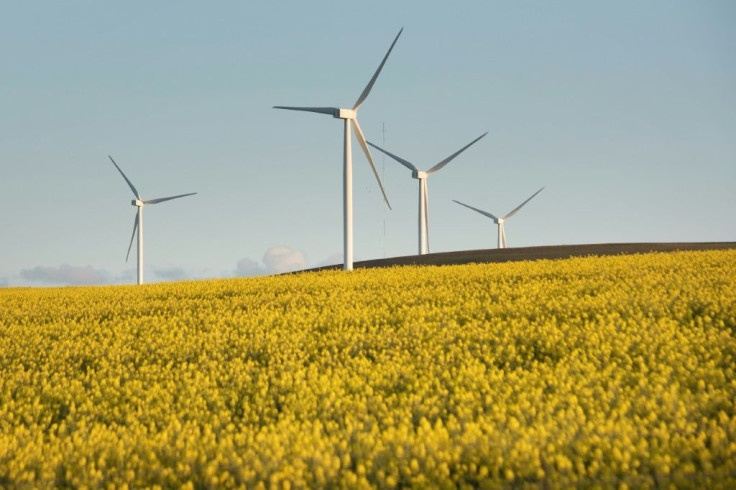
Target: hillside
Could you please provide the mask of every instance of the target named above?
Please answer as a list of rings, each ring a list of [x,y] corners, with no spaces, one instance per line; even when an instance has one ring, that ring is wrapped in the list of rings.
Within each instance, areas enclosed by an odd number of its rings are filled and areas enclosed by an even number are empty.
[[[736,249],[736,242],[668,242],[666,243],[623,243],[560,245],[546,246],[521,247],[468,250],[393,257],[389,258],[358,261],[354,264],[354,268],[369,268],[414,265],[457,265],[473,263],[493,263],[532,260],[551,260],[590,256],[626,255],[656,252],[689,251],[720,250]],[[342,268],[340,264],[308,269],[312,271],[336,269]]]
[[[271,277],[113,287],[0,290],[0,487],[87,486],[254,488],[324,487],[353,488],[416,486],[503,488],[625,487],[734,488],[736,477],[736,250],[711,250],[505,263],[313,272]]]

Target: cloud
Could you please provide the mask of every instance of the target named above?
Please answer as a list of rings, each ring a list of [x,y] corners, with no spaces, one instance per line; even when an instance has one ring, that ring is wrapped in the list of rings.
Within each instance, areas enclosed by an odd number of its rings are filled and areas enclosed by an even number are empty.
[[[235,275],[248,277],[264,275],[265,271],[258,263],[248,258],[244,258],[237,262],[236,266]]]
[[[171,267],[157,267],[153,269],[154,275],[159,279],[167,281],[179,281],[189,279],[193,277],[188,273],[181,267],[169,266]]]
[[[199,272],[186,269],[182,267],[168,265],[170,266],[156,266],[146,267],[144,271],[144,283],[147,284],[161,282],[192,280],[202,279],[208,276]],[[110,281],[111,284],[116,284],[125,285],[137,283],[137,268],[126,269],[115,275]]]
[[[111,282],[114,284],[133,284],[137,282],[137,269],[126,269],[120,273],[115,276]]]
[[[256,276],[268,274],[276,274],[301,270],[307,268],[307,260],[305,254],[300,251],[287,246],[280,245],[269,248],[265,253],[262,259],[262,264],[254,261],[247,257],[238,261],[234,274],[237,276]]]
[[[306,257],[303,252],[291,248],[287,246],[276,246],[268,249],[263,258],[263,262],[267,270],[274,273],[281,273],[299,270],[306,268],[307,262]]]
[[[90,265],[84,266],[73,266],[68,264],[64,264],[58,267],[48,266],[37,266],[31,269],[22,269],[19,276],[29,281],[38,282],[49,284],[74,285],[83,285],[106,284],[110,282],[110,275],[105,271],[97,270]]]
[[[332,254],[322,261],[316,264],[315,267],[322,267],[338,265],[343,265],[343,255],[341,252]]]

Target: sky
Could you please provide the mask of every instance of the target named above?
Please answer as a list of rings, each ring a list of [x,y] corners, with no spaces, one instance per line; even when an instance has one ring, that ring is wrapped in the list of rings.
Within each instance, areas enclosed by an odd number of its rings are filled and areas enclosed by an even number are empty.
[[[135,214],[130,189],[107,157],[111,154],[145,199],[195,192],[193,196],[144,208],[146,282],[268,274],[342,262],[342,122],[325,115],[272,109],[276,105],[352,107],[401,27],[405,28],[358,117],[366,138],[426,170],[486,131],[488,135],[428,179],[431,252],[496,247],[496,230],[491,220],[454,203],[453,198],[495,214],[506,214],[543,185],[545,189],[505,225],[508,246],[630,242],[736,241],[736,3],[729,1],[654,0],[650,1],[439,1],[103,2],[5,2],[0,24],[0,287],[134,283],[136,246],[125,262]],[[372,152],[393,209],[387,210],[367,161],[353,139],[355,260],[416,254],[417,246],[417,183],[406,168],[376,151]]]

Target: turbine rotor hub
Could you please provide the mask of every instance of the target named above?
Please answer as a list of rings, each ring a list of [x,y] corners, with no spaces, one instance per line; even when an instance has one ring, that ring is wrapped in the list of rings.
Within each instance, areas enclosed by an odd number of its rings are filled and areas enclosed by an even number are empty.
[[[145,204],[141,201],[136,199],[131,201],[131,205],[138,207],[143,207],[144,205]]]
[[[340,108],[335,111],[334,117],[336,118],[354,120],[356,117],[356,111],[351,109],[344,109]]]

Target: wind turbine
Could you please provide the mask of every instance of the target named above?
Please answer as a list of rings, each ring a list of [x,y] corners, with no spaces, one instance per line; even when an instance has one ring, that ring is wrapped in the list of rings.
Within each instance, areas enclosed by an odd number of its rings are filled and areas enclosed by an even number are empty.
[[[456,157],[476,142],[489,133],[486,132],[459,150],[426,171],[421,171],[412,163],[385,150],[370,142],[368,144],[392,158],[412,171],[412,177],[418,180],[419,188],[418,223],[418,253],[422,255],[429,252],[428,200],[427,176],[441,169]]]
[[[353,270],[353,223],[352,200],[352,161],[351,138],[351,126],[354,125],[356,137],[365,154],[377,180],[385,201],[390,210],[390,205],[376,167],[357,119],[357,111],[369,94],[386,61],[403,30],[403,27],[397,35],[373,76],[351,109],[332,107],[309,107],[275,106],[273,108],[280,109],[313,112],[330,115],[336,118],[344,120],[344,165],[343,186],[344,208],[344,270]]]
[[[475,211],[483,215],[492,219],[498,226],[498,248],[506,248],[506,238],[504,228],[504,222],[512,217],[527,203],[544,189],[544,187],[542,187],[526,200],[505,216],[503,218],[499,218],[488,212],[476,208],[455,200],[452,200],[458,204],[459,204]]]
[[[142,220],[142,210],[145,205],[156,204],[166,201],[196,194],[197,193],[191,193],[143,201],[135,187],[112,158],[108,155],[110,159],[130,187],[136,199],[132,200],[131,204],[137,207],[137,213],[134,222],[134,227],[126,258],[126,263],[128,259],[133,241],[138,230],[138,246],[137,253],[138,259],[137,264],[138,268],[137,277],[137,282],[139,285],[143,284],[143,243]]]

